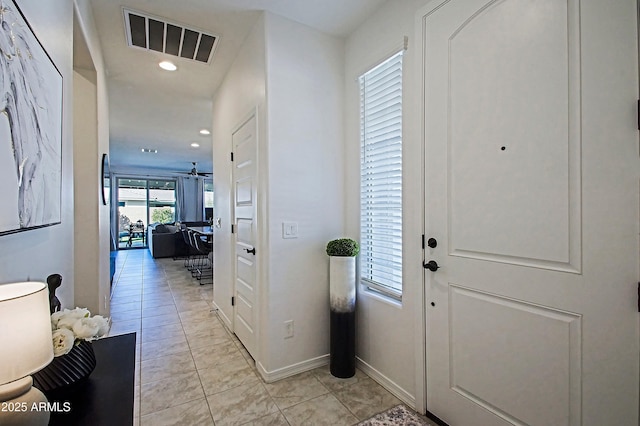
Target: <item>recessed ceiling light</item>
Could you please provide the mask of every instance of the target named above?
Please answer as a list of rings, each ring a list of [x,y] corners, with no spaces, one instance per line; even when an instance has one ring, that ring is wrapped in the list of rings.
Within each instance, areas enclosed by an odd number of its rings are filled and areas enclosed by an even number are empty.
[[[141,148],[141,152],[146,153],[156,153],[158,152],[157,149]]]
[[[196,148],[200,147],[200,144],[193,142],[195,143],[191,143],[190,146]]]
[[[169,71],[175,71],[177,68],[177,66],[171,62],[169,61],[163,61],[159,63],[159,66],[163,69]]]
[[[202,135],[209,135],[210,133],[211,132],[207,129],[203,129],[198,132]]]

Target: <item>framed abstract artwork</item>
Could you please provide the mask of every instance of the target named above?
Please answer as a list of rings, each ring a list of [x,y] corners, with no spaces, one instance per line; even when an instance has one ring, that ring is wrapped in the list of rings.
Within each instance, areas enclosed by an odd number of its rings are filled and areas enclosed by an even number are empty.
[[[62,119],[63,77],[13,0],[0,0],[0,72],[2,76],[0,100],[0,192],[2,199],[0,206],[0,235],[28,230],[61,223],[62,165]]]

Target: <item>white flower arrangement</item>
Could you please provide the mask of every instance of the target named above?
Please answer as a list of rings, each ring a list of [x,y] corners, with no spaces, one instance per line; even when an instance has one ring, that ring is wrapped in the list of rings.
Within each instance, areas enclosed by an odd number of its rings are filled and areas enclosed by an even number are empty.
[[[81,340],[92,341],[104,336],[109,331],[110,325],[109,319],[99,315],[92,316],[88,309],[76,307],[74,310],[65,309],[51,314],[52,336],[54,355],[56,357],[69,353],[75,344],[79,344]]]

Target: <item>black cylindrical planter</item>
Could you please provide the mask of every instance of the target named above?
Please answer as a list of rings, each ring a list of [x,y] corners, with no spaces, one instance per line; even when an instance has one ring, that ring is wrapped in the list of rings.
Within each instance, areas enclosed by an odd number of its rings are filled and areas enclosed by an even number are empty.
[[[330,261],[330,366],[330,371],[333,376],[340,378],[349,378],[355,376],[355,257],[349,257],[331,256]]]
[[[337,312],[332,310],[330,314],[330,371],[333,376],[340,378],[349,378],[355,375],[355,310],[348,312]]]

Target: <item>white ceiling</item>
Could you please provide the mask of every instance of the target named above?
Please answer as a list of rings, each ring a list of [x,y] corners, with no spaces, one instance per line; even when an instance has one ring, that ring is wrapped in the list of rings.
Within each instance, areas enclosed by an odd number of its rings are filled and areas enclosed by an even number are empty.
[[[109,98],[110,130],[110,157],[113,168],[122,170],[129,167],[142,167],[168,171],[190,171],[192,161],[198,162],[198,172],[212,172],[212,141],[210,136],[202,136],[197,132],[203,128],[211,129],[212,99],[239,48],[257,20],[261,10],[266,10],[338,37],[346,37],[387,0],[132,0],[91,0],[107,72]],[[148,14],[219,36],[219,41],[212,61],[207,65],[158,53],[127,47],[122,7]],[[174,73],[159,70],[158,62],[169,57],[179,68]],[[158,154],[141,153],[141,148],[158,149]],[[200,148],[189,147],[192,142],[200,143]]]

